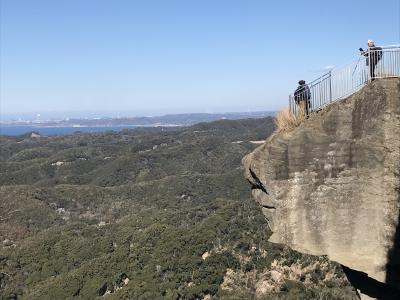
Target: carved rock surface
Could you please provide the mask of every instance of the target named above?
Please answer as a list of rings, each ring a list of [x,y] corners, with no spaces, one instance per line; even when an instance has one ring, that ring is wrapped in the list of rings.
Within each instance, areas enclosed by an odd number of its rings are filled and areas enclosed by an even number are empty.
[[[317,255],[327,255],[330,259],[350,268],[364,273],[376,280],[400,289],[399,267],[400,263],[399,236],[400,182],[400,78],[376,80],[347,98],[332,104],[312,116],[292,131],[275,133],[262,145],[243,159],[247,178],[252,185],[252,193],[260,205],[273,232],[270,241],[287,245],[301,252]]]

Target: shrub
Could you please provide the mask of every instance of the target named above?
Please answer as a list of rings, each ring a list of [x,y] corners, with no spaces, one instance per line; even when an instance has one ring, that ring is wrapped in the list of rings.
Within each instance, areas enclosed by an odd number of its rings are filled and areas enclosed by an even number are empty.
[[[286,108],[279,112],[277,114],[275,121],[275,123],[277,127],[278,132],[285,131],[289,131],[299,126],[305,119],[305,111],[303,103],[298,106],[298,107],[297,111],[295,113],[289,110],[289,108]]]

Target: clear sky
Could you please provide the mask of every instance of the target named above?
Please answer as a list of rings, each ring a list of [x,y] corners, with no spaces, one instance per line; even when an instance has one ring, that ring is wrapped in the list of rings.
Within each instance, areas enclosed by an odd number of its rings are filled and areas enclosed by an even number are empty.
[[[90,111],[103,112],[117,111],[141,115],[180,112],[207,112],[265,110],[276,110],[287,104],[287,96],[296,86],[299,79],[312,80],[328,66],[343,65],[357,58],[359,47],[366,47],[367,38],[374,39],[378,45],[400,44],[400,0],[271,1],[263,0],[48,0],[0,0],[1,6],[1,95],[1,114],[36,112]]]

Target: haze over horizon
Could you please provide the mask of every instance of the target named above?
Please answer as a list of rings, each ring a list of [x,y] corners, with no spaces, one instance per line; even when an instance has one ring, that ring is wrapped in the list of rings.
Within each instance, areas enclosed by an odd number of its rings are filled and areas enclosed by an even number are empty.
[[[135,118],[148,118],[170,116],[175,116],[206,115],[224,116],[227,115],[258,115],[267,116],[274,115],[277,111],[248,110],[236,111],[215,111],[211,110],[197,111],[181,111],[177,110],[169,112],[162,111],[148,111],[150,112],[142,111],[113,111],[87,111],[45,112],[19,113],[3,114],[0,119],[0,125],[22,121],[56,121],[72,119],[80,120],[89,119],[104,119]]]
[[[269,3],[261,0],[247,1],[184,1],[180,0],[162,1],[99,1],[1,0],[0,57],[0,115],[48,113],[60,114],[69,112],[88,113],[104,112],[104,116],[117,112],[145,115],[198,112],[276,111],[286,104],[288,95],[295,87],[299,79],[311,80],[325,71],[327,67],[343,65],[357,58],[359,47],[366,47],[366,40],[373,38],[378,45],[400,44],[400,6],[398,0],[381,1],[378,5],[369,5],[364,1],[337,1],[330,3],[315,1]]]

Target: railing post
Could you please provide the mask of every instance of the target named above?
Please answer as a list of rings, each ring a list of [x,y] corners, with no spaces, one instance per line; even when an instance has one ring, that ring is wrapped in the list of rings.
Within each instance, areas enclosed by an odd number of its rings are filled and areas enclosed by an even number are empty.
[[[333,99],[332,98],[332,70],[329,70],[329,89],[330,97],[330,101],[331,103]]]
[[[369,78],[368,82],[372,81],[371,62],[371,50],[369,49],[367,50],[368,56],[367,55],[368,63],[368,78]]]

